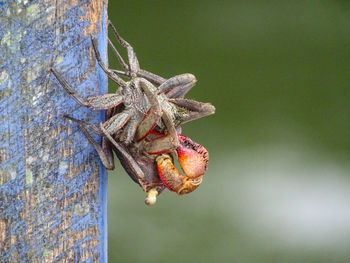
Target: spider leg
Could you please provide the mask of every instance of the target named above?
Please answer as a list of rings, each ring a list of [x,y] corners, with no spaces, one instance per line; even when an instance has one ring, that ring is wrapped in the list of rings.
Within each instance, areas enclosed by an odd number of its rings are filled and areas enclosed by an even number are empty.
[[[143,189],[147,194],[144,202],[148,205],[153,205],[156,203],[157,197],[162,190],[159,186],[155,187],[149,188],[147,184],[144,183],[145,179],[145,175],[144,173],[136,161],[128,151],[126,147],[119,143],[115,141],[115,140],[107,131],[103,126],[101,122],[100,127],[101,131],[103,132],[105,136],[109,141],[115,148],[117,155],[121,162],[123,166],[128,172],[129,169],[131,173],[137,177],[137,181]]]
[[[109,170],[113,170],[114,168],[114,161],[112,149],[110,143],[110,142],[103,138],[102,139],[102,146],[96,141],[94,139],[87,130],[90,130],[100,135],[104,135],[104,133],[97,126],[89,124],[84,121],[73,118],[69,116],[65,116],[65,118],[67,118],[73,121],[78,123],[78,127],[83,134],[84,134],[86,138],[89,142],[94,148],[98,154],[101,161],[105,168]]]
[[[168,132],[168,134],[170,141],[169,149],[172,151],[173,151],[177,148],[179,144],[178,135],[174,124],[169,114],[166,110],[163,110],[163,114],[162,119]],[[178,153],[174,152],[176,156],[176,154]]]
[[[141,141],[144,143],[140,146],[143,151],[153,155],[158,154],[168,153],[173,152],[177,157],[177,153],[176,150],[180,143],[179,144],[178,134],[174,125],[170,117],[167,113],[166,111],[163,111],[162,119],[166,127],[167,131],[167,133],[149,142]]]
[[[170,116],[165,109],[163,110],[159,102],[156,94],[151,90],[155,88],[151,83],[143,79],[139,79],[139,84],[143,90],[151,105],[151,106],[145,117],[141,122],[137,130],[136,134],[136,138],[139,142],[148,135],[151,130],[153,129],[161,117],[169,134],[168,135],[170,139],[171,143],[168,149],[172,151],[177,147],[179,143],[178,141],[176,129],[172,121]]]
[[[196,81],[195,77],[191,74],[185,74],[179,75],[167,80],[153,73],[140,69],[136,54],[130,44],[120,36],[115,27],[109,20],[107,24],[111,27],[114,34],[118,41],[123,47],[127,49],[128,55],[129,65],[126,63],[109,38],[108,39],[109,44],[116,55],[118,60],[125,71],[113,70],[114,73],[130,77],[130,73],[132,73],[136,76],[146,79],[152,83],[158,86],[162,85],[159,92],[166,92],[170,90],[170,89],[174,89],[168,97],[183,97],[194,85]]]
[[[185,94],[195,85],[196,81],[195,77],[193,75],[189,74],[185,74],[177,76],[175,76],[176,78],[175,79],[171,78],[172,79],[167,80],[162,77],[148,71],[140,69],[140,70],[137,74],[138,77],[144,78],[151,82],[153,84],[157,86],[162,86],[160,85],[164,84],[162,88],[163,89],[167,90],[166,94],[168,98],[179,98],[184,97]],[[122,75],[127,76],[124,72],[118,71],[117,74],[121,74]],[[182,82],[183,80],[183,84],[181,84]]]
[[[84,100],[69,84],[63,77],[55,68],[50,68],[51,72],[55,75],[56,78],[69,95],[79,104],[83,106],[88,107],[90,106],[88,102],[84,101]]]
[[[113,73],[118,74],[116,75],[121,75],[126,77],[130,77],[130,74],[127,72],[119,70],[111,69]]]
[[[159,120],[160,120],[162,116],[162,112],[159,104],[155,104],[157,105],[152,105],[146,114],[144,118],[140,123],[136,131],[135,137],[136,141],[140,141],[143,140],[156,125]]]
[[[140,122],[136,119],[131,118],[126,125],[125,129],[124,130],[123,136],[121,140],[125,143],[123,144],[129,145],[135,136],[139,123]]]
[[[166,96],[169,98],[183,98],[188,91],[193,87],[195,83],[194,82],[190,82],[183,85],[177,86],[173,88],[166,93]]]
[[[108,37],[108,42],[111,47],[113,51],[116,55],[118,60],[122,67],[123,67],[124,71],[112,70],[117,74],[118,74],[130,77],[132,72],[136,76],[144,78],[158,86],[167,80],[153,73],[140,69],[139,63],[135,52],[130,44],[120,36],[117,30],[113,24],[109,20],[107,24],[111,27],[114,34],[120,45],[127,49],[129,64],[124,61],[124,60],[110,39]]]
[[[177,75],[167,80],[158,87],[158,92],[161,93],[168,93],[172,92],[172,94],[172,96],[174,96],[178,93],[180,93],[180,95],[184,95],[189,89],[193,87],[196,82],[196,79],[194,75],[187,73],[185,74]],[[171,92],[173,91],[171,90],[175,89],[175,91]]]
[[[125,161],[128,165],[128,166],[137,177],[138,179],[143,180],[143,179],[145,176],[143,172],[137,163],[124,146],[116,142],[115,140],[107,131],[103,126],[102,122],[100,125],[101,132],[102,131],[106,137],[112,144],[116,149],[123,157],[123,161]]]
[[[138,142],[142,141],[153,129],[156,125],[159,120],[162,119],[166,128],[168,133],[166,137],[167,137],[166,142],[166,147],[168,151],[174,151],[179,144],[177,133],[176,129],[172,121],[170,116],[165,109],[163,110],[158,100],[157,95],[153,92],[155,88],[150,82],[144,79],[140,78],[141,79],[136,80],[135,84],[140,86],[144,92],[151,106],[148,111],[144,118],[140,123],[136,131],[135,138]],[[162,143],[159,144],[162,145]]]
[[[181,124],[210,115],[215,113],[215,107],[209,103],[198,102],[198,101],[187,99],[181,98],[178,98],[174,99],[170,99],[168,100],[177,106],[186,109],[186,113],[184,113],[181,117]]]
[[[145,79],[149,81],[153,84],[157,86],[158,86],[165,82],[167,80],[162,77],[148,71],[140,69],[136,74],[137,76]],[[116,74],[121,75],[126,77],[130,77],[130,75],[129,71],[125,70],[126,71],[116,70],[113,69],[112,71]]]
[[[113,51],[116,55],[119,62],[127,74],[131,71],[130,70],[129,65],[125,62],[123,58],[118,51],[112,42],[108,37],[107,40],[108,38],[108,43],[111,47]]]
[[[152,155],[158,155],[173,152],[176,147],[174,147],[174,143],[173,138],[169,135],[171,134],[166,134],[155,139],[150,142],[144,144],[143,146],[143,150],[149,154]]]
[[[130,72],[136,76],[136,74],[140,69],[138,60],[135,52],[134,51],[132,46],[125,40],[120,36],[117,30],[113,24],[109,21],[108,20],[108,25],[111,27],[114,34],[121,46],[122,46],[127,49],[128,59]]]
[[[103,62],[100,56],[100,54],[97,47],[97,40],[91,36],[92,45],[95,53],[96,59],[98,63],[102,69],[107,75],[110,78],[114,81],[119,85],[122,86],[126,86],[126,84],[124,80],[122,79],[114,72],[107,67],[106,66]]]
[[[87,97],[87,101],[89,105],[89,107],[95,110],[104,110],[112,108],[117,106],[123,102],[123,96],[118,94],[105,94],[101,95],[95,95],[89,96]]]
[[[138,79],[138,82],[135,82],[136,85],[140,85],[140,86],[143,90],[151,106],[146,114],[144,118],[140,123],[137,129],[135,137],[137,141],[140,141],[145,138],[148,134],[155,126],[162,116],[162,111],[161,106],[157,98],[157,96],[151,91],[156,89],[154,87],[151,83],[144,79]]]
[[[77,123],[78,123],[78,125],[84,126],[85,129],[89,129],[90,130],[96,134],[100,135],[101,137],[103,134],[103,133],[97,125],[91,124],[83,120],[80,120],[75,118],[68,115],[63,115],[64,118],[71,120]]]
[[[57,70],[51,67],[51,71],[55,76],[59,82],[70,96],[79,104],[86,107],[90,108],[94,110],[105,110],[119,105],[123,100],[123,96],[117,93],[113,94],[94,95],[90,96],[87,97],[86,101],[74,90]]]
[[[141,71],[137,72],[137,76],[143,78],[147,79],[149,81],[157,86],[159,86],[167,80],[164,78],[153,73],[149,72],[145,70],[140,69],[140,70]]]
[[[104,128],[108,134],[112,135],[114,134],[126,124],[130,118],[130,116],[128,112],[122,112],[115,115],[110,118],[103,124]]]

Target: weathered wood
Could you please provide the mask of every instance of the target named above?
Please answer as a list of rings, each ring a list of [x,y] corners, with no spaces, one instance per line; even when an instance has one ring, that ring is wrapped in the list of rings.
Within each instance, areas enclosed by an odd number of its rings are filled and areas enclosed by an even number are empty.
[[[106,17],[107,1],[97,0],[74,0],[66,1],[38,0],[30,1],[24,0],[12,1],[6,0],[0,2],[0,262],[106,262],[106,235],[106,173],[93,149],[74,124],[63,118],[64,113],[75,117],[97,123],[104,119],[103,112],[94,112],[80,106],[68,96],[49,70],[51,66],[55,67],[80,94],[88,95],[92,94],[105,93],[107,89],[107,79],[96,63],[91,47],[90,34],[97,37],[101,55],[106,58]]]

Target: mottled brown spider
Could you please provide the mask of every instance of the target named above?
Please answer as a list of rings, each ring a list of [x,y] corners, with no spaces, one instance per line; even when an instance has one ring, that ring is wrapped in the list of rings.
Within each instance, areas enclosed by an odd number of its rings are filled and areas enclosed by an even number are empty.
[[[56,69],[51,69],[56,78],[74,100],[81,105],[96,110],[107,110],[106,121],[98,126],[92,125],[80,120],[67,116],[66,117],[78,123],[79,128],[96,150],[104,166],[108,169],[114,169],[113,149],[124,168],[133,180],[140,185],[147,193],[146,204],[154,204],[157,196],[165,187],[180,194],[191,192],[200,184],[208,162],[208,153],[205,148],[185,136],[179,134],[183,123],[215,113],[215,108],[209,103],[204,103],[182,98],[193,87],[196,81],[195,77],[188,73],[175,76],[167,80],[150,72],[140,69],[138,60],[132,46],[119,35],[115,27],[110,22],[108,23],[120,45],[127,49],[128,63],[125,62],[109,38],[109,44],[116,55],[124,71],[110,69],[103,63],[97,48],[97,41],[92,37],[92,44],[98,64],[109,77],[120,86],[114,94],[109,94],[88,96],[85,100],[72,88]],[[174,166],[172,158],[170,154],[175,154],[186,176],[181,175]],[[89,130],[102,136],[102,146],[94,140],[90,134]],[[127,77],[129,81],[124,81],[121,76]]]

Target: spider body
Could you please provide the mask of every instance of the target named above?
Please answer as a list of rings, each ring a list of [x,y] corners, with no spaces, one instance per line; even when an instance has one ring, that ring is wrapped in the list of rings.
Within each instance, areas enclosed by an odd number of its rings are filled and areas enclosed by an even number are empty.
[[[96,40],[92,38],[92,44],[97,61],[108,77],[120,85],[115,94],[93,95],[83,99],[68,83],[55,68],[51,68],[52,72],[71,97],[79,104],[95,110],[106,110],[106,121],[98,126],[92,125],[80,120],[67,116],[66,117],[78,123],[79,128],[96,150],[104,166],[108,169],[114,169],[113,151],[115,152],[122,165],[132,179],[142,187],[147,193],[146,204],[152,204],[156,202],[156,197],[166,186],[170,190],[182,194],[190,192],[197,188],[206,169],[208,158],[208,154],[204,147],[179,134],[183,123],[215,113],[215,108],[209,103],[204,103],[182,98],[193,87],[196,81],[195,77],[188,73],[175,76],[167,80],[150,72],[140,69],[136,55],[130,44],[120,37],[114,26],[109,23],[119,43],[127,49],[129,63],[125,63],[122,57],[109,39],[109,43],[125,71],[109,69],[102,61],[98,52]],[[181,166],[185,172],[184,176],[179,173],[173,164],[172,154],[177,157]],[[96,142],[90,135],[89,131],[102,135],[102,145]],[[128,77],[129,81],[125,81],[120,76]],[[186,171],[194,171],[187,176]]]
[[[146,80],[135,76],[131,81],[126,82],[126,86],[120,87],[116,92],[115,101],[123,103],[107,111],[107,121],[104,127],[106,128],[107,132],[116,137],[117,141],[122,141],[124,144],[129,145],[135,137],[137,142],[147,136],[147,133],[157,126],[157,130],[164,131],[165,127],[161,119],[163,112],[167,112],[170,120],[174,125],[175,127],[179,127],[181,121],[186,114],[186,111],[176,106],[174,103],[170,102],[168,97],[163,93],[159,93],[156,87]],[[120,122],[126,121],[126,126],[121,129],[115,129],[115,117]],[[147,90],[151,99],[148,98],[140,84],[147,85]],[[145,118],[146,118],[142,126],[139,126]],[[153,106],[150,101],[150,100],[152,100]]]

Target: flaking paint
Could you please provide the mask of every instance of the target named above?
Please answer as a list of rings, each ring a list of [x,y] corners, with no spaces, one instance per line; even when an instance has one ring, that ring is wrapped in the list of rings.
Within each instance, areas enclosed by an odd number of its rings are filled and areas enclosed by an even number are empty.
[[[96,12],[88,5],[95,1],[76,1],[75,6],[68,6],[66,1],[53,1],[25,0],[5,4],[2,8],[8,8],[4,13],[7,20],[1,20],[2,25],[7,25],[0,27],[0,46],[3,50],[0,54],[0,63],[3,69],[0,75],[0,107],[6,111],[0,111],[0,152],[1,156],[0,169],[0,227],[6,231],[0,231],[0,258],[5,261],[54,262],[62,261],[73,262],[106,262],[106,244],[105,203],[106,175],[92,147],[87,144],[75,125],[64,120],[61,115],[68,113],[90,121],[99,121],[102,117],[99,112],[94,114],[78,106],[72,99],[68,97],[47,70],[53,63],[81,94],[96,94],[99,88],[106,90],[106,79],[100,71],[98,77],[94,74],[96,64],[90,53],[90,39],[84,36],[88,33],[98,33],[101,25],[89,27],[89,12]],[[105,54],[106,41],[104,32],[98,36],[101,54]],[[52,27],[52,21],[58,22]]]

